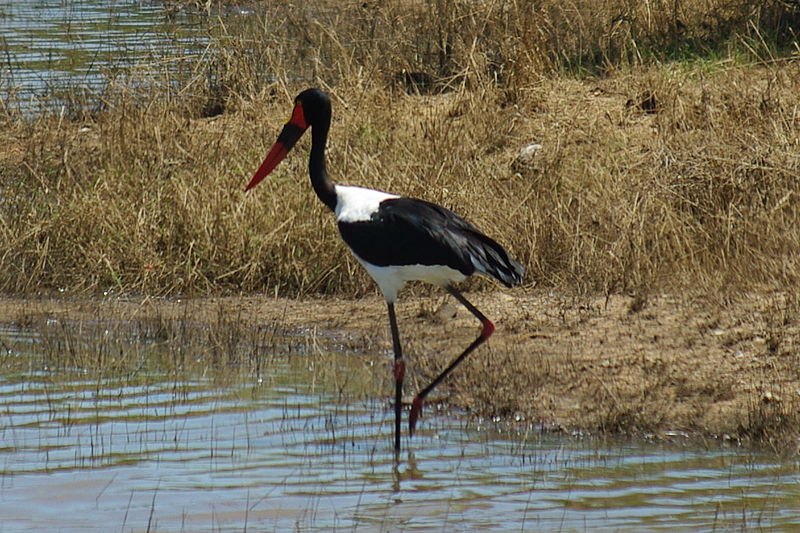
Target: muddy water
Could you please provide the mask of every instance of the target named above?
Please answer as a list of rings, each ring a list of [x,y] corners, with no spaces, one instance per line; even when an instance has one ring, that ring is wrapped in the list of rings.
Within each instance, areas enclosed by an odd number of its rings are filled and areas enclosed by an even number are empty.
[[[404,451],[397,462],[391,446],[392,414],[386,401],[358,390],[358,384],[327,386],[320,383],[319,362],[312,353],[288,350],[263,356],[270,362],[257,371],[217,373],[213,371],[157,372],[149,361],[166,343],[132,338],[129,355],[118,341],[103,356],[140,362],[116,373],[54,364],[53,349],[75,350],[75,339],[60,345],[32,331],[0,329],[0,470],[0,531],[38,531],[456,531],[717,530],[763,528],[800,529],[800,464],[730,447],[699,449],[687,444],[611,443],[546,434],[534,428],[512,430],[504,422],[474,421],[430,409],[417,436],[404,440]],[[341,375],[358,375],[365,363],[360,354],[335,354]]]

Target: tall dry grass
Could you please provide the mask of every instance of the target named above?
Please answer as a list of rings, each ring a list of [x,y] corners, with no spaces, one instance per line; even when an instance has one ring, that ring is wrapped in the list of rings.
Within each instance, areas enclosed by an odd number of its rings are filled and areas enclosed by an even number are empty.
[[[581,291],[648,291],[689,286],[713,289],[796,284],[798,278],[800,165],[800,83],[795,36],[800,8],[788,1],[712,0],[705,2],[480,2],[398,0],[391,2],[267,2],[257,16],[208,18],[211,45],[201,59],[181,70],[187,77],[144,69],[106,87],[99,97],[103,104],[28,116],[6,104],[0,131],[0,290],[10,294],[56,290],[179,294],[263,291],[293,294],[324,292],[352,295],[373,289],[337,238],[334,222],[307,186],[305,139],[269,180],[247,196],[241,190],[285,120],[294,94],[309,84],[322,86],[332,92],[335,116],[328,159],[333,179],[430,199],[458,211],[504,243],[528,267],[527,283]],[[535,142],[543,146],[531,159],[520,156],[520,148]]]

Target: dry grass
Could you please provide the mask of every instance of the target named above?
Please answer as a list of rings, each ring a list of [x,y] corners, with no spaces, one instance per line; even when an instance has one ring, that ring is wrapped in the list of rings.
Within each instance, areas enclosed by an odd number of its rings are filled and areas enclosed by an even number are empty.
[[[288,294],[333,293],[355,296],[372,286],[335,237],[334,223],[306,184],[305,140],[268,182],[246,197],[241,190],[286,117],[294,93],[313,82],[333,92],[335,111],[329,166],[336,180],[422,197],[456,209],[507,245],[528,268],[527,283],[573,291],[633,292],[643,297],[659,289],[698,285],[723,294],[733,287],[794,284],[798,279],[800,141],[797,96],[800,92],[800,71],[792,53],[792,22],[800,16],[793,2],[627,3],[530,3],[403,0],[383,3],[268,3],[261,15],[209,22],[213,45],[188,78],[174,79],[175,73],[133,72],[126,83],[110,83],[101,96],[104,105],[30,117],[6,110],[1,131],[0,291],[30,295],[57,289],[92,293],[107,291],[163,295],[263,291]],[[534,141],[543,146],[532,159],[521,158],[519,150]]]

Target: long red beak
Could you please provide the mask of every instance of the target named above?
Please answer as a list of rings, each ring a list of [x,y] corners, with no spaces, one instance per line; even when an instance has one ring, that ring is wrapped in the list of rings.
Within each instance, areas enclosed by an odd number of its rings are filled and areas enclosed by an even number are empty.
[[[291,118],[284,127],[276,141],[246,187],[245,192],[253,188],[261,181],[281,162],[303,134],[309,126],[306,120],[301,102],[296,102]]]

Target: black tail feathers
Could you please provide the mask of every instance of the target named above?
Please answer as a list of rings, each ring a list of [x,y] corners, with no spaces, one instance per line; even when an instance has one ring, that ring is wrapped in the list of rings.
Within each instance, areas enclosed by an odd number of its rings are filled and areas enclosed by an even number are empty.
[[[521,264],[510,257],[502,246],[490,238],[480,233],[473,233],[471,241],[470,258],[477,271],[493,277],[508,287],[516,286],[521,282],[524,276],[524,269]]]

